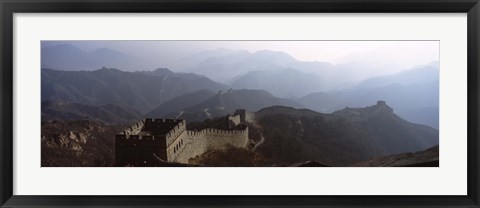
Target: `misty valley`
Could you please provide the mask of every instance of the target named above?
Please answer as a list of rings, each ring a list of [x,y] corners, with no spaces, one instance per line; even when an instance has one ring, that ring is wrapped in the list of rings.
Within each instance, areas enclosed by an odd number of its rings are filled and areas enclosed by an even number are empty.
[[[41,167],[292,167],[439,167],[439,73],[438,60],[403,66],[388,63],[374,64],[358,61],[371,52],[348,55],[348,59],[338,63],[323,61],[302,61],[287,52],[271,50],[214,49],[182,54],[167,67],[153,69],[152,65],[161,65],[144,57],[105,47],[92,50],[81,49],[81,43],[57,43],[53,42],[42,43],[41,94]]]

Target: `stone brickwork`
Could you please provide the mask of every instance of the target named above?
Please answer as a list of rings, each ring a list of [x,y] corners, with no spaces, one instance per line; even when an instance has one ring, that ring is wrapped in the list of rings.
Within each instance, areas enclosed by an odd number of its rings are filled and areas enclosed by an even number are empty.
[[[240,116],[240,123],[254,123],[255,117],[255,113],[246,111],[245,109],[237,109],[234,114],[236,116]]]
[[[189,159],[197,156],[209,150],[216,149],[216,150],[225,149],[228,145],[240,148],[246,148],[248,141],[248,127],[243,125],[244,126],[237,126],[237,129],[231,130],[224,130],[214,129],[210,128],[199,131],[195,131],[187,130],[184,137],[185,145],[172,161],[172,162],[187,163]]]
[[[248,141],[248,128],[245,124],[245,113],[239,111],[234,115],[229,117],[229,125],[232,129],[224,130],[209,128],[197,131],[186,130],[186,121],[173,119],[146,119],[137,123],[116,135],[115,152],[116,165],[123,166],[133,162],[137,163],[139,162],[148,163],[156,157],[152,157],[155,155],[162,160],[169,162],[188,163],[189,159],[213,149],[225,149],[228,145],[240,148],[246,148]]]
[[[240,124],[241,123],[240,116],[241,115],[236,114],[234,115],[229,115],[228,118],[229,123],[229,127],[232,128]]]

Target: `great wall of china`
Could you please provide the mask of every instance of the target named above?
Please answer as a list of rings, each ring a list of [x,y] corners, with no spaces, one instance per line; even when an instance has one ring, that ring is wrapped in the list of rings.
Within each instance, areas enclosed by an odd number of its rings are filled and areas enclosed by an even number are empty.
[[[230,129],[225,130],[209,128],[196,131],[186,129],[186,121],[174,119],[145,119],[136,123],[130,127],[116,135],[115,146],[115,158],[117,167],[127,165],[133,161],[147,163],[156,157],[166,162],[184,163],[188,164],[190,159],[202,154],[213,149],[224,149],[229,146],[240,148],[246,148],[249,141],[248,134],[248,127],[244,124],[248,122],[253,122],[254,114],[242,109],[235,112],[235,114],[228,117]]]

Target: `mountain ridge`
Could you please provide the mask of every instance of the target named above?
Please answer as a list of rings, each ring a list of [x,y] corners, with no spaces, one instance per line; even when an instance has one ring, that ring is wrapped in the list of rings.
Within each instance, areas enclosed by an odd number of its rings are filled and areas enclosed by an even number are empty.
[[[180,95],[194,91],[198,89],[206,89],[216,91],[228,88],[225,85],[219,84],[205,77],[198,75],[175,73],[173,75],[164,70],[165,74],[158,74],[154,76],[149,75],[144,72],[129,72],[108,68],[103,68],[93,71],[60,71],[48,69],[42,69],[41,78],[42,80],[41,93],[42,102],[50,100],[68,100],[73,102],[91,105],[120,104],[129,106],[144,114],[162,103]]]
[[[430,66],[419,67],[393,75],[378,77],[373,78],[360,83],[356,87],[332,92],[314,92],[299,99],[299,103],[311,109],[321,112],[329,113],[347,106],[354,107],[359,107],[367,105],[378,100],[385,100],[395,109],[397,114],[412,122],[424,124],[438,129],[439,82],[439,73],[438,68]]]
[[[256,149],[264,156],[268,164],[280,166],[311,160],[334,166],[349,166],[355,163],[373,158],[399,153],[420,151],[438,144],[438,130],[433,128],[408,122],[394,114],[392,109],[382,101],[374,105],[356,109],[348,108],[329,114],[324,114],[306,109],[297,109],[281,106],[269,107],[255,112],[255,125],[265,138],[265,142]]]
[[[298,107],[302,107],[301,105],[293,101],[286,99],[276,97],[264,90],[246,90],[248,89],[236,90],[231,89],[226,91],[220,91],[211,97],[201,102],[197,102],[190,106],[182,110],[163,114],[156,114],[148,113],[149,116],[163,115],[195,121],[200,121],[205,119],[219,117],[233,113],[237,109],[241,108],[251,111],[256,111],[272,105],[284,105]],[[181,102],[174,99],[172,102],[177,103]]]

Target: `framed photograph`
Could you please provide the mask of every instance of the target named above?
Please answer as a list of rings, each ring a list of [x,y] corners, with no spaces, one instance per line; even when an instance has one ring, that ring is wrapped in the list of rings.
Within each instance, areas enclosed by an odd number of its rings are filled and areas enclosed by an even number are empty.
[[[479,137],[478,133],[479,43],[479,0],[387,1],[315,1],[267,0],[250,1],[168,0],[137,1],[123,0],[101,1],[6,1],[1,1],[1,117],[1,207],[49,207],[58,206],[105,207],[172,207],[331,207],[390,206],[405,207],[424,206],[479,207]]]

